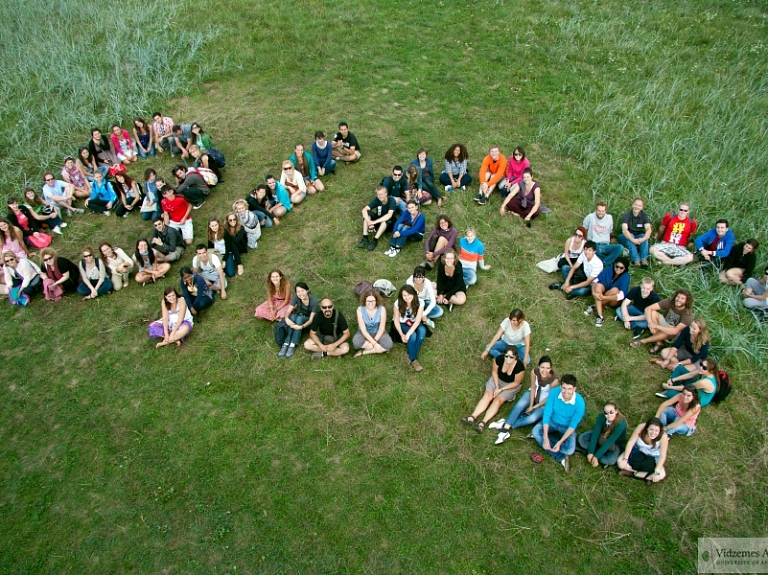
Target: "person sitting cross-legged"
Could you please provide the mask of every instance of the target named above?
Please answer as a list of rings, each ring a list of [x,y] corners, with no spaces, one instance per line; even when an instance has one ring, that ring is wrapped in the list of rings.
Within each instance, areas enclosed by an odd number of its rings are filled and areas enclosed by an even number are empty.
[[[592,430],[580,434],[577,439],[578,446],[582,452],[586,454],[588,462],[594,467],[601,465],[608,467],[616,464],[626,444],[626,432],[627,424],[626,419],[614,402],[607,402],[598,416]]]
[[[596,253],[596,244],[590,240],[585,243],[584,249],[577,259],[576,264],[572,267],[565,265],[560,269],[564,279],[564,283],[556,282],[549,285],[549,290],[560,289],[567,294],[566,299],[571,299],[581,296],[585,296],[591,293],[591,285],[595,283],[599,275],[603,270],[603,263]]]
[[[613,219],[611,215],[607,213],[607,204],[603,201],[598,201],[594,212],[587,215],[584,219],[582,224],[588,231],[587,239],[595,242],[597,255],[602,260],[604,265],[609,266],[623,253],[623,246],[619,244],[611,244],[611,234],[613,230]]]
[[[416,242],[422,240],[425,232],[425,217],[419,210],[419,204],[415,201],[409,201],[407,205],[407,209],[400,217],[395,224],[393,234],[390,243],[390,249],[385,253],[390,257],[396,257],[407,241]]]
[[[395,222],[394,216],[396,208],[396,204],[395,199],[387,194],[387,190],[382,184],[376,187],[376,197],[362,209],[363,223],[363,230],[362,237],[357,247],[365,250],[372,251],[376,248],[378,241],[385,232],[393,227]],[[373,237],[369,236],[373,233]]]
[[[631,209],[622,215],[621,222],[621,232],[618,237],[618,242],[628,250],[630,256],[631,264],[637,266],[648,266],[649,242],[652,232],[652,228],[650,218],[644,210],[644,204],[643,200],[639,198],[635,198]]]
[[[477,203],[484,206],[487,202],[489,197],[506,175],[507,161],[506,157],[501,154],[498,145],[492,145],[489,150],[489,154],[484,159],[481,165],[479,173],[479,179],[480,185],[478,195],[474,198]]]
[[[664,217],[656,237],[661,241],[650,248],[650,254],[662,263],[670,265],[685,265],[691,262],[694,256],[687,248],[691,237],[696,230],[698,225],[697,221],[690,217],[690,205],[686,203],[681,203],[676,214],[669,213]]]
[[[358,141],[354,134],[350,132],[346,122],[340,122],[338,126],[339,131],[334,136],[332,142],[333,155],[335,160],[339,161],[343,161],[348,164],[359,160],[361,156],[361,149]]]
[[[387,314],[386,309],[382,304],[382,297],[377,289],[370,289],[362,294],[360,298],[360,305],[356,312],[359,328],[353,338],[353,347],[358,350],[354,357],[360,357],[364,355],[386,353],[392,349],[393,343],[391,337],[387,332]]]
[[[316,314],[310,327],[309,338],[305,341],[304,348],[312,352],[312,360],[324,358],[328,356],[340,357],[349,352],[350,347],[347,341],[351,334],[346,319],[334,306],[332,300],[325,298],[320,303],[320,314]]]
[[[655,343],[650,353],[655,354],[660,352],[663,346],[663,340],[676,337],[687,326],[693,322],[693,314],[691,310],[693,303],[693,296],[689,290],[683,288],[676,291],[672,296],[650,306],[645,309],[646,320],[648,328],[651,332],[651,336],[630,342],[630,347],[635,348],[648,343]]]
[[[664,424],[656,416],[637,426],[631,435],[617,464],[621,471],[619,475],[645,480],[648,485],[662,481],[666,476],[664,465],[667,456],[668,436],[664,431]]]
[[[629,291],[630,279],[628,268],[629,263],[626,258],[621,257],[614,262],[613,266],[604,268],[598,276],[597,281],[593,283],[591,287],[594,303],[585,310],[584,315],[591,315],[593,311],[597,311],[596,327],[602,327],[604,322],[604,310],[605,306],[617,309]]]
[[[631,329],[633,333],[633,339],[639,339],[644,331],[648,326],[645,315],[645,309],[661,300],[654,290],[655,283],[653,279],[649,277],[644,277],[641,281],[640,285],[630,289],[626,297],[622,300],[621,305],[616,311],[616,321],[622,321],[626,329]]]
[[[725,284],[735,286],[743,286],[746,279],[751,277],[756,264],[756,251],[759,246],[757,239],[749,239],[745,242],[742,242],[734,246],[730,254],[722,263],[723,270],[719,276],[720,281]]]

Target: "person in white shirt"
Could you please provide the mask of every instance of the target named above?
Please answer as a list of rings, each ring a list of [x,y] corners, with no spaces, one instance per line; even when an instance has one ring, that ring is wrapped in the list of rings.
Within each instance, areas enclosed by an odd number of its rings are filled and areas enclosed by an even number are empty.
[[[72,203],[74,200],[75,187],[71,184],[55,179],[53,173],[46,173],[44,177],[45,183],[42,187],[41,192],[46,202],[64,208],[67,214],[70,218],[74,213],[80,214],[84,213],[84,209],[75,208]]]
[[[196,245],[196,254],[192,261],[192,269],[202,277],[213,291],[219,291],[222,300],[227,298],[226,287],[227,289],[227,283],[220,259],[213,253],[209,253],[204,243]]]
[[[561,289],[567,294],[566,299],[572,299],[576,297],[589,295],[591,292],[591,286],[597,279],[597,277],[603,269],[603,261],[597,256],[596,252],[597,248],[595,242],[591,241],[587,241],[582,253],[578,258],[574,266],[565,266],[561,269],[564,279],[564,283],[557,282],[549,285],[549,289]]]

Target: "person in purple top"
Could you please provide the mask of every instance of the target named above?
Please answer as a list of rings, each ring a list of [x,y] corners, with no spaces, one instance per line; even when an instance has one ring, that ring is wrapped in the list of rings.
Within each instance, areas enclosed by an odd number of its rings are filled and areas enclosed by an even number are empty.
[[[426,256],[426,260],[423,266],[428,270],[432,270],[435,264],[443,254],[453,249],[455,245],[458,232],[447,215],[440,215],[434,228],[429,235],[425,243]]]
[[[598,312],[595,327],[602,327],[604,320],[604,307],[618,308],[629,292],[630,276],[628,269],[629,265],[628,259],[622,256],[616,260],[612,266],[605,267],[591,287],[592,296],[595,304],[589,306],[585,311],[585,315],[591,315],[594,311]]]

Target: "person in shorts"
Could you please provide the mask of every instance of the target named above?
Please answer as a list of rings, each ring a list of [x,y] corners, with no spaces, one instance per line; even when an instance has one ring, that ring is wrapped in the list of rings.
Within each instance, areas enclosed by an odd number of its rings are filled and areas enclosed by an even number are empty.
[[[690,217],[690,205],[682,202],[679,206],[677,214],[667,214],[663,219],[657,237],[662,241],[651,247],[650,254],[662,263],[670,265],[685,265],[691,262],[694,256],[687,248],[691,238],[698,226],[696,220]]]
[[[165,185],[161,190],[162,198],[161,204],[163,211],[163,219],[164,223],[180,231],[184,240],[187,245],[191,245],[193,238],[193,223],[190,217],[192,206],[184,197],[176,195],[172,187]]]

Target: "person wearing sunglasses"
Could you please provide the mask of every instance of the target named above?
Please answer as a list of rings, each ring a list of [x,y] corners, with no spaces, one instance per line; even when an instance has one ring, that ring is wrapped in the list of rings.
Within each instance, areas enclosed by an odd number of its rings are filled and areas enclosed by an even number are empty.
[[[603,466],[608,467],[616,464],[626,445],[626,437],[627,421],[614,402],[607,402],[598,416],[592,430],[579,434],[577,440],[578,450],[586,454],[587,460],[593,467]]]
[[[293,205],[300,203],[307,197],[307,188],[303,177],[294,167],[291,162],[287,160],[282,163],[282,169],[280,182],[288,191],[290,195],[290,200]]]
[[[10,302],[15,305],[26,305],[29,299],[34,295],[39,293],[42,289],[41,270],[36,264],[27,258],[20,259],[11,251],[2,251],[3,265],[3,269],[6,289],[8,290]]]
[[[84,213],[84,209],[75,208],[73,204],[75,196],[75,187],[61,180],[56,180],[51,172],[44,174],[44,184],[41,189],[41,193],[45,201],[49,204],[57,206],[65,210],[67,215],[70,217],[74,214],[80,214]]]
[[[566,266],[573,267],[581,254],[583,252],[586,241],[587,231],[583,226],[578,226],[575,230],[573,235],[566,240],[562,257],[561,256],[557,263],[559,270]]]
[[[662,240],[650,248],[650,254],[662,263],[670,265],[684,265],[693,261],[693,255],[687,247],[698,226],[697,221],[690,217],[690,205],[686,203],[681,203],[676,214],[670,213],[665,216],[657,234],[657,239]]]
[[[94,299],[102,295],[109,293],[113,290],[113,285],[111,280],[108,276],[109,270],[107,265],[101,260],[95,256],[95,252],[90,246],[86,246],[82,252],[82,259],[78,267],[80,272],[81,282],[77,289],[78,293],[83,296],[83,300]]]
[[[596,311],[597,315],[595,326],[602,327],[604,322],[604,308],[609,307],[615,309],[619,307],[629,291],[630,281],[630,275],[628,270],[629,262],[626,258],[622,256],[614,262],[612,266],[606,266],[591,286],[591,294],[595,302],[585,310],[584,315],[590,315]]]
[[[51,301],[58,301],[67,292],[74,292],[77,290],[79,274],[78,266],[68,259],[63,257],[59,257],[54,249],[50,248],[46,248],[41,251],[41,272],[43,283],[43,292],[46,300]]]
[[[334,357],[340,357],[349,352],[350,347],[347,341],[351,335],[347,322],[342,313],[335,309],[332,300],[325,298],[320,303],[321,314],[315,314],[310,330],[309,336],[304,345],[305,349],[312,352],[312,360],[322,359],[329,356]]]

